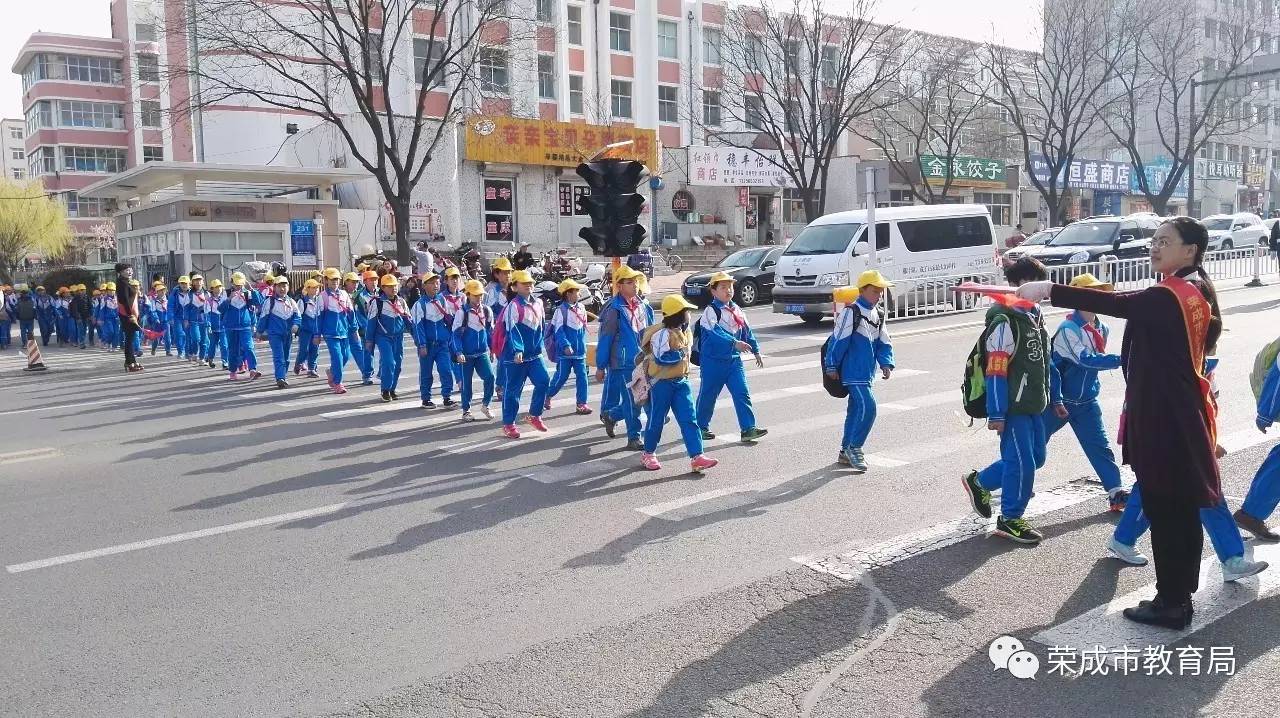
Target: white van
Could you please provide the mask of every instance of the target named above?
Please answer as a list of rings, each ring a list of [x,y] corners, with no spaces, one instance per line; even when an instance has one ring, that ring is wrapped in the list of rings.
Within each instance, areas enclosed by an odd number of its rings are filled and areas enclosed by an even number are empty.
[[[877,245],[875,266],[897,285],[885,300],[891,311],[913,293],[941,297],[945,295],[930,278],[971,275],[972,279],[989,279],[997,272],[998,256],[994,230],[987,207],[982,205],[950,204],[880,208],[875,211]],[[815,323],[833,312],[832,290],[852,283],[861,272],[873,266],[871,252],[866,235],[866,209],[828,214],[813,221],[790,243],[780,257],[775,272],[773,312],[798,315],[806,322]]]

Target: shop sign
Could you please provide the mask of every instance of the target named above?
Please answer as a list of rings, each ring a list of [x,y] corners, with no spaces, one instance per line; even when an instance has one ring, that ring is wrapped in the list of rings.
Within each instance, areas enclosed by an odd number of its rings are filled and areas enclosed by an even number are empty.
[[[212,214],[214,219],[227,221],[244,220],[256,221],[258,218],[258,208],[256,205],[234,204],[224,204],[214,203],[212,206]]]
[[[1233,180],[1239,183],[1244,179],[1243,165],[1238,162],[1197,158],[1196,163],[1196,179],[1201,180],[1224,179]]]
[[[465,156],[467,160],[492,163],[574,167],[592,156],[606,145],[629,140],[633,142],[634,158],[643,162],[651,173],[659,171],[658,144],[656,130],[627,127],[616,127],[503,116],[472,115],[467,119]]]
[[[1070,164],[1061,171],[1058,178],[1059,186],[1065,184],[1076,189],[1086,189],[1130,192],[1132,166],[1127,163],[1088,159],[1073,159]],[[1031,158],[1032,175],[1041,183],[1047,183],[1049,179],[1049,163],[1043,155],[1033,154]]]
[[[1158,159],[1144,165],[1143,172],[1147,180],[1149,190],[1154,194],[1159,194],[1172,169],[1171,161]],[[1184,167],[1183,174],[1170,197],[1186,198],[1187,194],[1187,172]],[[1129,193],[1135,195],[1142,194],[1139,182],[1139,176],[1137,172],[1132,172],[1130,180]]]
[[[739,208],[746,208],[749,204],[749,188],[745,187],[738,187],[738,196],[737,200]]]
[[[693,212],[696,208],[696,201],[693,195],[684,189],[673,193],[671,208],[673,213],[679,214]]]
[[[1244,184],[1254,190],[1259,190],[1264,186],[1266,172],[1265,165],[1255,162],[1244,165]]]
[[[775,150],[761,150],[727,147],[690,146],[687,150],[688,162],[688,180],[690,185],[701,186],[789,187],[794,188],[795,184],[783,168],[782,152]]]
[[[1002,188],[1006,187],[1006,164],[1000,160],[963,156],[948,157],[932,155],[920,155],[918,159],[922,178],[931,185],[944,185],[950,176],[952,186],[965,186]]]
[[[313,267],[317,265],[316,240],[315,223],[311,220],[295,220],[290,220],[290,242],[292,262],[295,267]]]

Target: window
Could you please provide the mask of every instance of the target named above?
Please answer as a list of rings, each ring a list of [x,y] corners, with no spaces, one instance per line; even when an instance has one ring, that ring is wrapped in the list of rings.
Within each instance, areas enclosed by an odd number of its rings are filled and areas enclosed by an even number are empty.
[[[582,7],[577,5],[566,5],[567,32],[567,40],[570,45],[582,45]]]
[[[582,75],[569,75],[569,111],[573,114],[583,114],[584,94],[584,79]]]
[[[77,192],[71,191],[60,194],[60,198],[65,204],[69,217],[76,218],[87,218],[108,216],[117,209],[114,200],[80,198]]]
[[[483,191],[483,212],[485,240],[492,241],[514,242],[517,238],[517,229],[515,219],[516,198],[514,180],[510,178],[502,178],[484,177],[482,181]]]
[[[820,76],[823,83],[829,86],[835,85],[837,74],[838,54],[839,50],[836,46],[824,45],[821,50],[820,71]]]
[[[766,67],[766,58],[763,45],[759,37],[754,35],[748,35],[746,45],[746,51],[744,59],[746,65],[744,70],[751,72],[758,72]]]
[[[440,66],[444,59],[447,42],[438,38],[434,41],[428,38],[413,38],[415,83],[423,84],[424,78],[433,73],[429,86],[434,87],[442,84],[447,73]]]
[[[674,59],[678,58],[678,27],[675,22],[660,20],[657,23],[657,45],[659,57]]]
[[[114,148],[63,146],[61,150],[63,171],[74,172],[107,173],[117,173],[125,170],[126,158],[124,149]]]
[[[703,60],[704,64],[718,65],[722,63],[722,57],[721,50],[723,38],[723,34],[720,30],[711,28],[704,28],[702,35],[703,39]]]
[[[16,180],[21,180],[25,179],[26,173],[24,169],[20,168],[13,168],[11,172],[12,172],[12,178]]]
[[[156,26],[152,23],[148,22],[135,23],[135,40],[139,42],[155,42],[157,38]]]
[[[632,118],[632,85],[630,81],[616,80],[611,80],[610,86],[611,90],[611,108],[612,116],[616,118]]]
[[[120,61],[115,59],[89,56],[55,56],[51,63],[46,56],[40,56],[40,63],[45,65],[41,79],[66,79],[71,81],[110,84],[119,84],[121,80]],[[153,60],[157,60],[156,55],[149,55]],[[158,76],[158,63],[156,68]]]
[[[990,213],[993,225],[1008,226],[1013,225],[1012,216],[1011,195],[1004,193],[996,193],[974,192],[974,203],[986,205]]]
[[[788,188],[784,188],[781,203],[784,223],[808,224],[808,219],[804,207],[804,202],[799,190]]]
[[[609,16],[610,50],[624,52],[631,52],[631,31],[632,19],[630,15],[616,12],[610,12]]]
[[[381,34],[369,32],[364,38],[366,44],[364,54],[366,70],[371,81],[377,83],[383,82],[382,39]]]
[[[152,128],[157,128],[161,127],[162,121],[161,104],[157,101],[147,101],[145,100],[141,102],[141,121],[143,127]]]
[[[1240,146],[1232,144],[1228,146],[1228,160],[1232,162],[1240,162]]]
[[[721,100],[719,92],[711,91],[703,91],[703,121],[704,125],[713,127],[719,126],[721,122]]]
[[[759,95],[749,95],[744,98],[744,116],[746,127],[749,129],[759,131],[764,129],[763,100]]]
[[[504,94],[509,91],[509,80],[508,59],[506,51],[496,48],[482,48],[479,55],[479,61],[481,88],[483,92]]]
[[[161,146],[143,146],[143,163],[164,161],[164,148]]]
[[[887,206],[891,207],[908,206],[913,206],[915,203],[914,196],[911,190],[907,190],[889,189],[889,201]]]
[[[20,147],[11,148],[11,160],[25,160],[25,150]]]
[[[797,75],[800,68],[800,58],[801,54],[800,41],[796,40],[787,40],[784,47],[785,51],[785,70],[790,75]]]
[[[65,127],[72,127],[106,129],[123,129],[123,106],[118,104],[96,102],[76,100],[58,100],[59,125]],[[153,103],[158,109],[158,103]]]
[[[539,97],[543,99],[555,99],[556,95],[555,82],[554,57],[546,55],[539,55],[538,60],[538,87]]]
[[[658,88],[658,118],[660,122],[667,122],[671,123],[678,122],[678,88],[674,86],[660,85]]]
[[[28,169],[30,176],[37,177],[42,175],[55,173],[57,169],[55,151],[53,147],[42,146],[37,148],[32,152],[28,154]]]
[[[545,23],[550,23],[553,19],[553,4],[554,0],[536,0],[536,17],[538,22]]]
[[[801,123],[802,119],[799,115],[799,109],[795,102],[788,102],[784,109],[784,131],[788,133],[793,133],[797,131]]]
[[[136,56],[138,79],[144,82],[152,82],[159,81],[159,63],[157,54],[147,53],[138,53]]]
[[[1214,20],[1210,18],[1205,18],[1205,27],[1204,36],[1211,40],[1215,38],[1215,25]]]
[[[908,252],[920,252],[978,246],[991,245],[992,241],[990,220],[984,216],[921,220],[902,220],[898,222],[898,228]]]
[[[39,129],[53,126],[52,100],[40,100],[32,105],[26,114],[27,134],[35,134]]]
[[[11,126],[9,129],[9,133],[10,139],[16,140],[20,140],[24,139],[24,132],[22,127],[18,126]]]

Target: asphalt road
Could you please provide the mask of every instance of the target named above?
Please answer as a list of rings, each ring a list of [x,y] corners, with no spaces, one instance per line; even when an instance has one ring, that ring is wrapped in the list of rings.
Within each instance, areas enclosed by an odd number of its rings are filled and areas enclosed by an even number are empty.
[[[702,477],[689,474],[674,426],[664,436],[664,470],[637,471],[638,457],[605,437],[595,417],[576,417],[565,394],[549,414],[550,436],[501,440],[496,423],[459,424],[456,414],[422,411],[416,399],[417,368],[407,367],[398,404],[381,404],[375,386],[337,398],[316,379],[281,393],[269,380],[229,383],[223,373],[154,357],[144,375],[124,375],[115,353],[49,350],[45,374],[26,374],[16,351],[0,356],[0,617],[0,714],[19,716],[644,716],[1071,715],[1267,715],[1280,688],[1280,633],[1274,626],[1280,570],[1224,588],[1210,552],[1191,633],[1125,633],[1126,646],[1231,647],[1235,675],[1051,675],[1050,646],[1114,639],[1117,611],[1153,585],[1154,573],[1103,558],[1113,522],[1071,434],[1055,436],[1031,507],[1048,538],[1038,549],[1015,548],[974,521],[957,478],[996,457],[995,435],[960,418],[957,384],[979,317],[962,315],[893,324],[900,372],[876,386],[881,415],[867,447],[873,470],[859,477],[834,467],[844,406],[817,385],[816,350],[828,330],[755,309],[748,311],[764,345],[766,368],[748,374],[766,439],[756,446],[738,445],[732,406],[724,396],[712,427],[725,438],[710,447],[722,465]],[[1225,291],[1228,330],[1219,349],[1227,495],[1240,498],[1273,441],[1256,431],[1247,376],[1257,349],[1274,337],[1280,287]],[[1004,633],[1020,639],[1041,663],[1035,682],[993,670],[986,647]],[[1109,375],[1104,390],[1109,423],[1118,415],[1120,380]],[[1280,563],[1270,546],[1256,553]]]

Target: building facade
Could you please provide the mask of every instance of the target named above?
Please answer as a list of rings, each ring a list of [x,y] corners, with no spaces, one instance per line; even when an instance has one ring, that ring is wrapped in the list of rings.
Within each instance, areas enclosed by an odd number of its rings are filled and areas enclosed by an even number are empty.
[[[28,172],[26,158],[25,139],[25,122],[20,119],[2,119],[0,123],[0,158],[2,162],[3,177],[11,181],[26,181]]]

